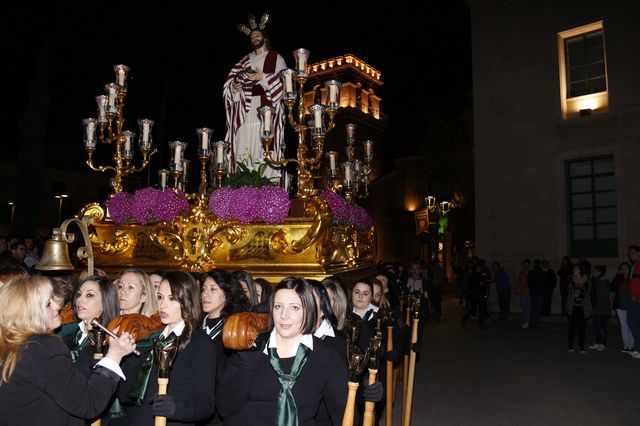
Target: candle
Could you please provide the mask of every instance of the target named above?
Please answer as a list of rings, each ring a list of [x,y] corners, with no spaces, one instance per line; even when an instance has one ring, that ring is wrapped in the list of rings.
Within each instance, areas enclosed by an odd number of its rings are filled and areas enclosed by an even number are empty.
[[[179,145],[175,147],[174,163],[176,172],[177,171],[181,171],[182,169],[181,152],[181,148]]]
[[[271,128],[271,110],[268,108],[267,107],[264,111],[264,132],[270,132]]]
[[[285,92],[292,92],[293,90],[292,80],[291,73],[289,72],[287,72],[284,74],[285,78]]]
[[[330,170],[334,171],[336,168],[336,156],[334,152],[329,153]]]
[[[347,164],[344,169],[345,179],[346,182],[351,182],[351,170],[349,165]]]
[[[346,125],[347,133],[347,138],[351,140],[355,139],[355,124],[348,124]]]
[[[329,103],[332,104],[336,102],[337,92],[337,87],[335,84],[331,84],[329,87]]]
[[[124,152],[126,153],[130,152],[131,148],[131,139],[130,135],[126,135],[125,138],[124,148]]]
[[[314,110],[314,125],[316,129],[321,129],[322,127],[322,109],[320,108],[318,108]]]
[[[167,182],[167,173],[165,172],[161,172],[160,175],[161,180],[160,185],[161,183],[161,188],[164,190],[166,188]]]
[[[302,55],[298,55],[298,61],[297,63],[299,72],[305,72],[306,70],[306,58]]]
[[[125,84],[125,73],[123,69],[121,67],[117,72],[118,74],[118,78],[117,78],[119,87],[120,86],[124,86]]]
[[[372,147],[373,143],[371,141],[367,140],[365,143],[365,152],[367,157],[371,157],[372,151]]]
[[[106,118],[106,105],[104,102],[100,102],[98,103],[99,109],[99,116],[98,118],[102,119]]]
[[[208,133],[205,131],[203,131],[202,134],[202,150],[207,150],[209,149],[208,142]]]
[[[87,125],[87,140],[88,142],[92,142],[94,138],[95,128],[95,124],[93,121],[89,121]]]
[[[182,159],[182,166],[183,172],[182,179],[180,179],[184,182],[188,181],[188,171],[189,161],[191,160],[186,159]]]
[[[149,122],[147,121],[143,121],[143,139],[142,137],[143,142],[148,142],[149,138],[149,133],[150,129]]]
[[[110,108],[114,108],[115,106],[115,99],[116,95],[115,88],[113,87],[109,87],[108,92],[108,105]]]
[[[216,146],[216,152],[217,150],[216,157],[216,162],[219,164],[223,164],[224,148],[223,144],[222,143],[218,143]]]

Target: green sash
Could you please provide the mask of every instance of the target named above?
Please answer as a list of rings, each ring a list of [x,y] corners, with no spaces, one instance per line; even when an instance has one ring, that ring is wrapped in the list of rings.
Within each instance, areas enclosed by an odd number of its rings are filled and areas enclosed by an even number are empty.
[[[88,335],[80,344],[80,340],[83,334],[82,329],[78,328],[72,348],[70,350],[71,359],[73,364],[76,364],[80,353],[88,344],[90,340]]]
[[[141,366],[131,390],[128,396],[133,399],[136,405],[142,405],[147,389],[150,376],[154,362],[154,352],[152,348]],[[172,331],[169,336],[156,338],[158,347],[162,349],[174,343],[177,337]]]
[[[269,360],[274,370],[278,375],[278,379],[281,385],[281,389],[278,398],[278,404],[276,418],[276,424],[280,426],[298,426],[298,416],[296,403],[292,393],[292,389],[308,358],[310,348],[302,344],[299,344],[290,374],[285,374],[282,369],[282,366],[275,347],[269,349]]]
[[[209,329],[208,327],[204,326],[203,328],[209,337],[213,340],[220,334],[224,325],[224,320],[221,318],[213,327]],[[205,319],[205,323],[206,325],[206,321]]]

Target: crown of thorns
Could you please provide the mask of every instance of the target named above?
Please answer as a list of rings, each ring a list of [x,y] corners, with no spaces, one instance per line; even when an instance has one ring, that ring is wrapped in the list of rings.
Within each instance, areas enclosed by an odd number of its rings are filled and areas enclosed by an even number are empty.
[[[248,36],[254,31],[260,31],[264,30],[269,19],[269,13],[265,12],[261,17],[259,23],[257,22],[253,14],[248,15],[248,22],[249,26],[241,23],[237,24],[238,30]]]

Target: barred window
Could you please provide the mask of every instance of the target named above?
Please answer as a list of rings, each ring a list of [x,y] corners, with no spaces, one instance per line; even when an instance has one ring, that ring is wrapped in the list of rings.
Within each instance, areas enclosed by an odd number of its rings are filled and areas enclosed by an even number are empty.
[[[613,156],[567,161],[567,172],[569,204],[569,227],[571,255],[576,256],[580,253],[584,253],[590,256],[605,257],[617,257],[617,211],[615,170]]]

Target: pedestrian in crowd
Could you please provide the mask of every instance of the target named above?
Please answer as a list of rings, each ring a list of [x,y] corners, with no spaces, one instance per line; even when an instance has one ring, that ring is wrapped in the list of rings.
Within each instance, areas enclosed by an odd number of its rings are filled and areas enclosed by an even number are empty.
[[[569,316],[568,343],[568,348],[569,352],[574,352],[574,344],[576,333],[578,336],[578,340],[581,353],[586,353],[585,345],[586,327],[586,323],[592,314],[592,305],[589,290],[589,275],[583,270],[584,264],[575,265],[567,303],[567,312]]]
[[[634,345],[634,338],[628,325],[627,320],[627,314],[630,298],[629,290],[631,265],[627,262],[622,262],[618,268],[617,274],[611,282],[610,290],[615,293],[613,304],[613,308],[615,310],[618,317],[623,341],[623,352],[632,352]]]
[[[546,293],[547,275],[542,269],[541,261],[537,259],[533,263],[533,268],[527,273],[527,283],[529,287],[529,292],[531,300],[531,312],[529,324],[529,329],[542,329],[541,319],[545,293]]]
[[[483,329],[487,329],[486,321],[488,318],[488,312],[486,298],[489,277],[485,273],[480,263],[476,263],[475,271],[469,277],[467,294],[469,305],[466,314],[461,318],[462,326],[466,327],[467,320],[474,314],[472,313],[477,312],[479,323],[479,328]]]
[[[612,309],[609,296],[610,288],[610,282],[604,276],[606,269],[606,265],[595,265],[592,269],[591,295],[594,307],[593,318],[593,325],[595,337],[595,343],[588,348],[590,349],[602,351],[606,350],[608,331],[608,320]]]
[[[640,359],[640,246],[634,245],[629,248],[628,255],[632,265],[631,268],[629,290],[630,298],[627,313],[627,323],[633,335],[634,341],[634,346],[630,354],[634,358]]]
[[[559,278],[560,291],[561,295],[561,304],[562,314],[566,316],[566,306],[568,294],[568,290],[571,280],[573,272],[573,264],[568,256],[563,256],[561,260],[560,268],[558,269],[557,274]]]
[[[511,289],[511,285],[507,273],[497,261],[492,264],[492,269],[499,305],[499,315],[498,322],[505,324],[508,322],[508,318],[510,311]]]
[[[531,267],[531,261],[528,259],[524,259],[522,263],[522,269],[517,276],[516,285],[516,292],[520,300],[524,318],[522,328],[528,328],[529,326],[531,311],[531,302],[527,277]]]
[[[544,289],[544,296],[542,308],[542,316],[550,316],[551,314],[552,298],[554,290],[557,284],[557,277],[553,269],[549,267],[549,261],[543,258],[542,263],[542,269],[545,273],[546,277]]]

